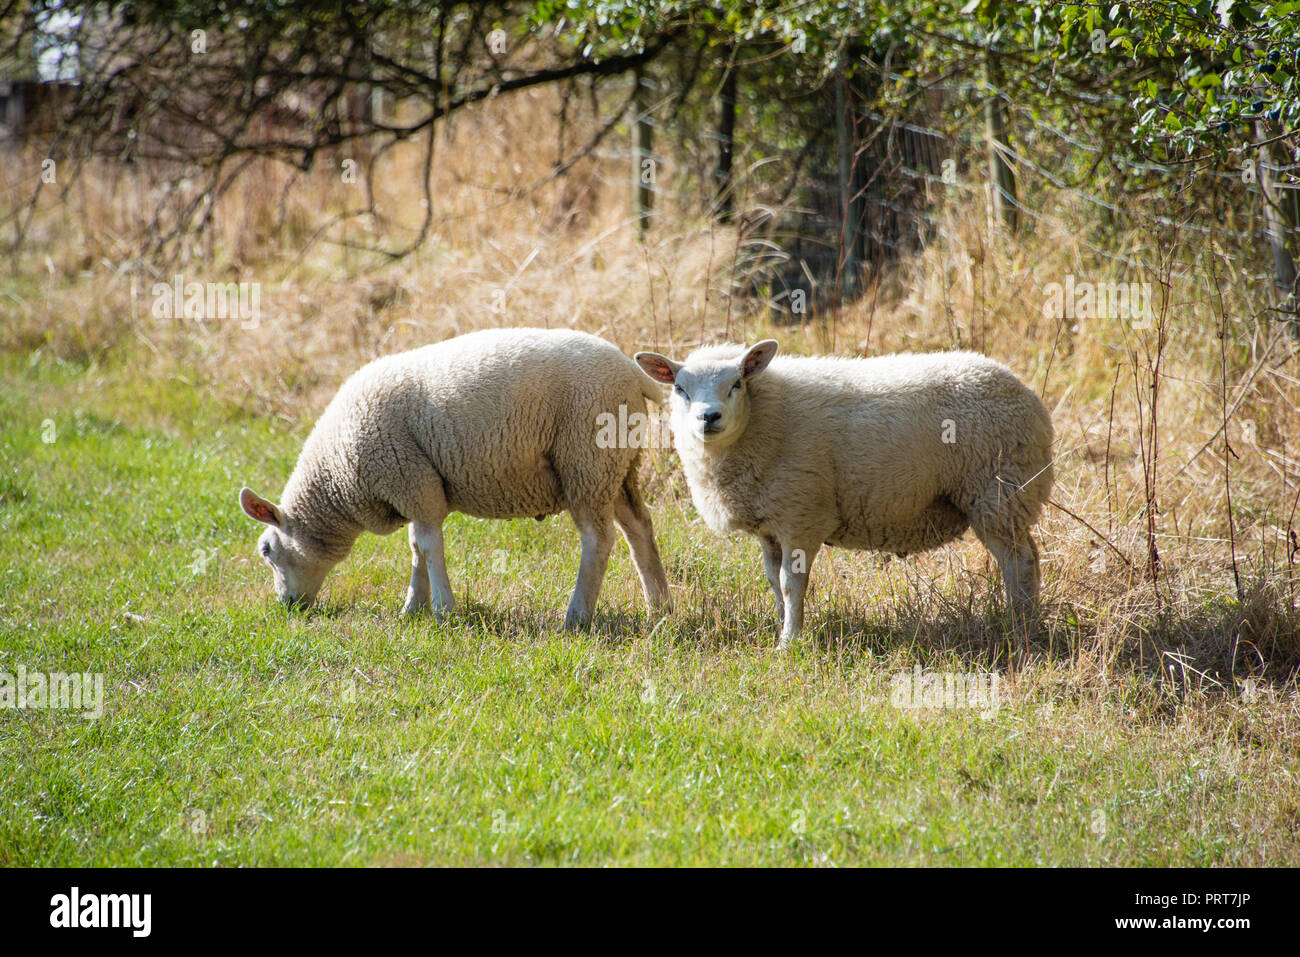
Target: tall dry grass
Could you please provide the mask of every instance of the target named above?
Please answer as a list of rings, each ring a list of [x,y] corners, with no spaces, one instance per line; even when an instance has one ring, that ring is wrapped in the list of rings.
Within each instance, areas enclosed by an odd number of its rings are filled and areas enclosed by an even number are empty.
[[[1056,490],[1040,529],[1049,623],[1040,645],[1075,660],[1079,673],[1102,678],[1132,666],[1153,672],[1173,690],[1294,693],[1300,650],[1295,525],[1300,469],[1290,437],[1300,434],[1300,381],[1293,342],[1269,323],[1267,282],[1250,268],[1254,251],[1199,233],[1155,230],[1139,214],[1118,228],[1099,221],[1079,197],[1063,193],[1030,198],[1040,215],[1015,239],[994,231],[978,188],[937,210],[937,238],[923,253],[881,272],[861,298],[837,305],[816,304],[799,325],[781,325],[760,299],[734,297],[738,232],[674,204],[671,163],[660,168],[661,208],[644,240],[631,217],[631,170],[619,138],[553,180],[549,171],[595,121],[574,113],[562,138],[555,94],[539,91],[468,110],[438,136],[432,174],[433,226],[424,246],[396,262],[349,247],[363,243],[407,244],[422,222],[420,145],[392,150],[375,167],[376,215],[330,224],[332,214],[364,202],[364,186],[342,181],[338,155],[306,175],[264,162],[222,200],[212,230],[180,267],[187,280],[260,282],[262,315],[259,325],[153,317],[149,289],[172,270],[132,260],[142,220],[160,188],[145,171],[93,166],[60,199],[48,193],[4,295],[4,348],[107,361],[128,357],[141,375],[198,377],[220,401],[303,428],[346,374],[369,358],[489,325],[576,327],[605,336],[627,351],[646,347],[679,354],[704,341],[775,335],[789,351],[862,355],[904,350],[975,348],[1009,364],[1044,397],[1056,425]],[[881,627],[932,644],[997,648],[1002,636],[991,610],[945,584],[995,572],[981,548],[968,543],[888,567],[904,598],[887,603]],[[1045,287],[1071,274],[1081,279],[1153,282],[1157,315],[1150,328],[1117,319],[1051,319],[1044,315]],[[841,638],[871,641],[850,612],[863,598],[850,573],[862,557],[842,552],[823,560],[819,585],[830,606],[847,610]],[[648,462],[652,502],[684,510],[688,498],[667,451]],[[36,159],[27,158],[5,188],[14,203]],[[1146,271],[1107,257],[1098,250],[1154,264]]]

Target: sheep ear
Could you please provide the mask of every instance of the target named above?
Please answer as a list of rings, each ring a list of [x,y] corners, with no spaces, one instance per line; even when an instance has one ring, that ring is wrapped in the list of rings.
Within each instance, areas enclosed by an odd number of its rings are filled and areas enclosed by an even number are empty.
[[[741,370],[744,378],[750,378],[762,372],[776,355],[778,348],[778,343],[774,340],[768,339],[757,343],[747,351],[741,361]]]
[[[239,502],[245,514],[258,521],[278,527],[282,525],[283,518],[279,508],[273,503],[259,496],[247,487],[243,487],[239,494]]]
[[[647,352],[639,352],[633,358],[649,376],[659,382],[667,384],[672,384],[683,365],[657,353]]]

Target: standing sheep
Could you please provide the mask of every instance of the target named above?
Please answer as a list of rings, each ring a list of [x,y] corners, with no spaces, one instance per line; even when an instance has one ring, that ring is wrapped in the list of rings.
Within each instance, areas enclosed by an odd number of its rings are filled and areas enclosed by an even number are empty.
[[[1042,401],[1006,367],[971,352],[894,355],[867,359],[782,357],[774,360],[778,343],[769,339],[751,347],[724,345],[695,350],[683,364],[654,353],[637,353],[636,360],[653,379],[673,386],[670,424],[697,511],[716,532],[743,531],[759,537],[766,571],[783,618],[781,646],[786,648],[802,631],[804,598],[813,561],[822,544],[905,554],[936,548],[972,528],[998,562],[1011,606],[1018,615],[1031,611],[1040,585],[1037,548],[1030,534],[1052,485],[1052,424]]]
[[[567,330],[492,329],[372,361],[346,380],[309,435],[278,506],[243,487],[238,498],[245,514],[270,526],[259,539],[259,552],[271,566],[279,599],[293,606],[312,602],[329,570],[344,558],[362,531],[387,535],[409,521],[413,571],[404,609],[409,615],[431,604],[440,621],[455,604],[444,561],[443,520],[453,510],[484,518],[544,517],[568,509],[581,535],[581,555],[577,583],[564,623],[570,629],[590,620],[604,576],[616,523],[627,540],[652,612],[669,604],[669,593],[649,515],[638,490],[639,448],[596,440],[602,416],[617,415],[620,405],[644,415],[646,398],[659,399],[657,388],[612,344],[595,336]]]

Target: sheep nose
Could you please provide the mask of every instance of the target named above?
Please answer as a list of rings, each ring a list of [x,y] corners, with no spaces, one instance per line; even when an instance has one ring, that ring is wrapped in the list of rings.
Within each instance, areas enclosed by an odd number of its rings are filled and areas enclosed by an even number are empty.
[[[717,422],[721,417],[721,413],[717,411],[709,411],[701,414],[701,420],[707,425],[711,425]]]

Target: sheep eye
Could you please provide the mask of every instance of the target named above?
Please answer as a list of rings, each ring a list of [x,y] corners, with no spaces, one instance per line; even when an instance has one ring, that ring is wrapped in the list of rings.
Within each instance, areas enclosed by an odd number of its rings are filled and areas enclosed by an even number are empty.
[[[675,392],[679,395],[685,399],[689,401],[689,397],[684,389],[679,385],[675,387]]]
[[[263,557],[269,559],[271,552],[271,548],[269,543],[265,542],[260,547],[260,552]]]
[[[741,380],[737,380],[732,386],[730,391],[734,392],[741,387]]]

